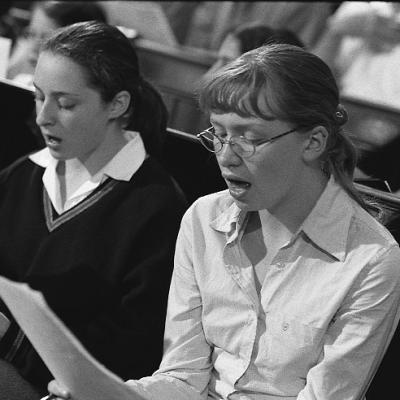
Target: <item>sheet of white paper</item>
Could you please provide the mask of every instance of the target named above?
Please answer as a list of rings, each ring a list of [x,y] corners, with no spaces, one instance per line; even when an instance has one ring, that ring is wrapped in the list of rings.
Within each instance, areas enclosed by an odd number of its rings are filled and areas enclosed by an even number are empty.
[[[16,320],[58,382],[68,389],[74,399],[81,400],[144,400],[117,376],[107,369],[89,354],[83,346],[48,306],[42,294],[30,288],[27,284],[17,283],[0,276],[0,295],[14,316]]]

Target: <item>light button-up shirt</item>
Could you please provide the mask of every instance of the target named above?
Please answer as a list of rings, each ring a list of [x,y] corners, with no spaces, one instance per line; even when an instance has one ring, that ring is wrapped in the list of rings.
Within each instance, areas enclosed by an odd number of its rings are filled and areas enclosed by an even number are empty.
[[[280,249],[267,269],[260,295],[256,291],[252,265],[244,255],[241,240],[249,215],[237,208],[227,191],[204,197],[195,202],[184,216],[177,243],[175,265],[170,292],[165,331],[165,353],[159,369],[150,377],[128,382],[134,390],[150,399],[181,400],[219,399],[244,400],[361,400],[381,360],[399,319],[400,275],[400,249],[388,231],[359,206],[331,179],[310,214],[290,241]]]

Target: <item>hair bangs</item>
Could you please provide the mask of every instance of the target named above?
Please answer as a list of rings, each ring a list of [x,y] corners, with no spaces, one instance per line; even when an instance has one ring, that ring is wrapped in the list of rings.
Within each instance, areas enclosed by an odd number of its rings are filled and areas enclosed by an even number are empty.
[[[260,75],[258,66],[253,67],[248,65],[245,66],[240,64],[241,58],[218,70],[212,77],[207,79],[200,88],[199,101],[200,107],[202,111],[209,114],[212,112],[219,114],[226,113],[234,113],[244,118],[253,117],[269,120],[273,117],[276,117],[280,112],[275,105],[274,96],[273,80],[268,78],[264,72]]]

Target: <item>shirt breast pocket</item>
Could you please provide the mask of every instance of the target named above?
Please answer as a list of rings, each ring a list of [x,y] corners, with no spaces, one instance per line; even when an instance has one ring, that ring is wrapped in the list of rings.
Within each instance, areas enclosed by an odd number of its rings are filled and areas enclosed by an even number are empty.
[[[317,362],[322,346],[323,330],[309,324],[303,323],[300,319],[287,315],[275,315],[271,313],[267,313],[265,320],[265,359],[268,365],[274,369],[292,369],[296,371],[296,375],[306,376],[308,369]]]

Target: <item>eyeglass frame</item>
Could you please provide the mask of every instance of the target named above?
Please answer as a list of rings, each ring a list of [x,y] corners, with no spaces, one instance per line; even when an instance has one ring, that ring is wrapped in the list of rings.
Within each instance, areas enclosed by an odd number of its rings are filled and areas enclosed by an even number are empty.
[[[212,126],[202,131],[195,136],[205,148],[210,152],[216,154],[220,152],[223,148],[224,144],[230,144],[228,145],[236,144],[231,141],[236,138],[224,139],[215,134],[215,128]],[[253,150],[250,154],[245,156],[241,154],[238,154],[235,150],[233,146],[232,149],[234,153],[241,157],[246,158],[252,157],[255,153],[258,146],[272,142],[282,137],[294,132],[298,130],[298,127],[291,129],[268,139],[254,140],[253,141],[244,137],[243,135],[239,136],[239,139],[244,140],[253,146]],[[203,141],[202,138],[206,133],[210,134],[214,137],[220,142],[221,146],[219,150],[215,151],[211,150]]]

